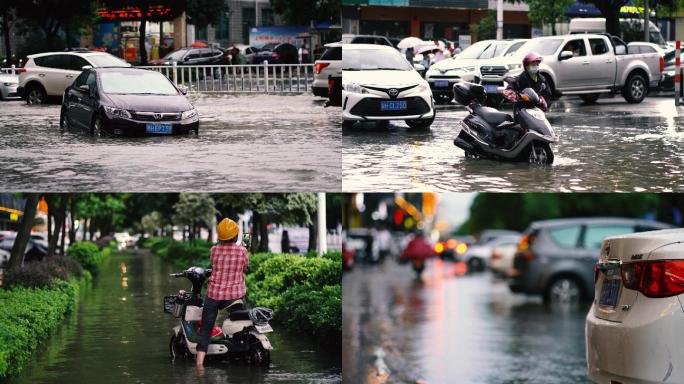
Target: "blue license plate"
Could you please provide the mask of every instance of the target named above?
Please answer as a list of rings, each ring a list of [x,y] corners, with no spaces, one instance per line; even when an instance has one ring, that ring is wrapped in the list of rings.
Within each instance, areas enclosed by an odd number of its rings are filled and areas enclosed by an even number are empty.
[[[449,84],[448,80],[435,80],[434,83],[435,87],[440,88],[445,88],[449,86]]]
[[[403,100],[405,101],[381,101],[380,105],[381,109],[381,111],[399,111],[406,110],[407,108],[407,101]]]
[[[484,85],[486,94],[487,93],[498,93],[498,86],[496,85]]]
[[[150,124],[146,124],[146,132],[150,134],[171,134],[172,132],[172,125],[170,124],[156,124],[148,123]]]
[[[618,296],[620,290],[621,284],[621,279],[604,279],[602,287],[599,302],[600,306],[607,307],[615,308],[617,304]]]

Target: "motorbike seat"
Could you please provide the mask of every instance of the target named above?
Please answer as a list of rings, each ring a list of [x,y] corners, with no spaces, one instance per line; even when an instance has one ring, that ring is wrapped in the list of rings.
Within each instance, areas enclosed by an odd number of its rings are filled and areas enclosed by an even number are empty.
[[[249,315],[250,311],[248,310],[236,310],[229,313],[229,319],[232,321],[251,320],[251,319]]]
[[[489,124],[496,127],[506,122],[514,122],[513,117],[506,113],[502,112],[490,107],[482,106],[477,107],[479,108],[474,109],[474,113],[479,116],[483,119]]]

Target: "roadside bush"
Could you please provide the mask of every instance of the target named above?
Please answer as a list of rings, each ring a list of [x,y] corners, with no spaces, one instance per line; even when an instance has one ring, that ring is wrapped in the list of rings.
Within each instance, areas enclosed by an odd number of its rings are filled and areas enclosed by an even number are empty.
[[[97,275],[101,266],[106,258],[107,254],[103,253],[96,244],[86,241],[81,241],[70,246],[67,251],[67,255],[78,261],[82,267],[90,271],[93,275]]]
[[[298,329],[302,332],[312,334],[319,340],[328,343],[340,344],[342,321],[342,310],[341,285],[333,286],[325,286],[320,289],[312,289],[306,286],[298,286],[288,289],[283,293],[280,320],[292,329]]]
[[[82,278],[84,271],[78,261],[67,257],[52,257],[39,261],[26,263],[19,267],[8,270],[4,278],[4,283],[6,287],[11,287],[20,286],[28,288],[56,288],[57,280],[68,280],[73,277],[78,278]]]
[[[69,282],[61,280],[54,281],[54,288],[27,288],[16,286],[10,290],[0,289],[0,378],[2,378],[19,373],[24,365],[28,361],[40,342],[46,339],[49,333],[62,323],[64,315],[75,308],[80,290],[84,287],[86,278],[69,280]]]

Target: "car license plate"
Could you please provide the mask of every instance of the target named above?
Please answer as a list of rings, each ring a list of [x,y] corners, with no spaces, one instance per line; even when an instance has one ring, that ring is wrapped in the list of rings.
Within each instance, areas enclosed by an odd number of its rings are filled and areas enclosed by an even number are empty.
[[[615,308],[617,306],[618,294],[620,290],[621,284],[621,279],[604,279],[602,287],[599,302],[600,306],[607,307]]]
[[[445,88],[449,86],[449,84],[448,80],[436,80],[434,81],[435,87],[441,88]]]
[[[270,324],[265,324],[263,325],[255,325],[255,329],[256,328],[258,332],[263,333],[268,333],[273,331],[272,326],[271,328]]]
[[[407,108],[407,101],[403,100],[405,101],[381,101],[380,108],[381,106],[381,111],[397,111],[406,110]]]
[[[487,93],[498,93],[498,86],[496,85],[484,85],[486,94]]]
[[[171,134],[172,132],[172,125],[170,124],[153,124],[149,123],[151,124],[146,124],[146,132],[150,134]]]

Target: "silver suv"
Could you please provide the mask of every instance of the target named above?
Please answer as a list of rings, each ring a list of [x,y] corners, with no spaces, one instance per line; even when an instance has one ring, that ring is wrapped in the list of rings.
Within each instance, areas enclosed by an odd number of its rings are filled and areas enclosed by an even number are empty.
[[[28,60],[24,67],[19,70],[19,86],[17,90],[18,94],[30,104],[44,104],[49,97],[61,97],[65,91],[82,71],[84,67],[130,67],[131,65],[120,59],[107,53],[87,51],[76,51],[54,52],[29,55]]]

